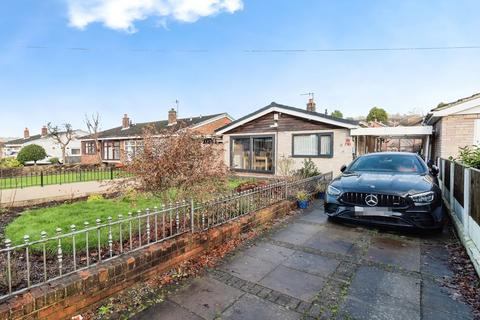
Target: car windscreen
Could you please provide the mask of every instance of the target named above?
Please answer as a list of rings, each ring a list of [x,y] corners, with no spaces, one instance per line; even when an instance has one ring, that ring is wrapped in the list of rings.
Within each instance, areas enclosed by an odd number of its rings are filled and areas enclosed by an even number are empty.
[[[384,172],[406,174],[422,174],[426,172],[426,168],[416,156],[412,155],[402,155],[381,154],[377,155],[371,155],[360,157],[353,162],[348,169],[349,172],[365,171],[374,172]]]

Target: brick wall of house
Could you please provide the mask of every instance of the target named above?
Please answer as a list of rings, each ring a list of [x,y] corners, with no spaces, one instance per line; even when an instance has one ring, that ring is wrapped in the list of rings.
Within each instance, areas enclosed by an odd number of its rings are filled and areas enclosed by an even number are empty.
[[[154,244],[148,247],[101,264],[95,267],[75,273],[62,279],[56,280],[4,301],[0,305],[0,319],[69,319],[89,307],[98,303],[116,293],[150,277],[167,271],[183,261],[194,258],[232,239],[239,238],[242,234],[256,227],[262,226],[267,222],[286,214],[294,207],[292,202],[284,201],[252,214],[245,216],[227,224],[209,230],[203,233],[188,233],[176,238],[160,243]]]
[[[435,124],[434,157],[440,157],[447,158],[451,156],[454,157],[458,156],[459,147],[472,146],[474,142],[474,125],[475,119],[480,119],[480,114],[467,114],[465,115],[453,115],[444,117]]]
[[[214,134],[216,129],[220,128],[232,122],[231,121],[228,117],[224,117],[222,118],[217,120],[206,124],[202,126],[195,129],[199,134],[206,135],[210,135]]]

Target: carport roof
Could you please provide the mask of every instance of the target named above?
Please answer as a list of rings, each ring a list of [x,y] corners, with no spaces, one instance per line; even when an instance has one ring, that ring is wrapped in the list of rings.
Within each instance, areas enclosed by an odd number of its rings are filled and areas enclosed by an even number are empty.
[[[363,128],[351,129],[351,136],[376,136],[399,137],[419,137],[428,136],[433,133],[433,126],[398,126],[396,127],[381,127]]]

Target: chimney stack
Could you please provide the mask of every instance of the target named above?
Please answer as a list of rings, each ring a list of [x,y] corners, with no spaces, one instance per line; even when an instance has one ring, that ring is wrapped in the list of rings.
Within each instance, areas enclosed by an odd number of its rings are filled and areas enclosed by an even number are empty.
[[[48,135],[48,130],[46,126],[43,126],[41,130],[41,136],[44,137]]]
[[[313,98],[310,98],[307,104],[307,111],[314,112],[316,112],[316,103],[315,103]]]
[[[24,139],[28,139],[30,137],[29,130],[30,129],[26,128],[24,130]]]
[[[176,124],[177,122],[177,113],[175,109],[173,107],[168,113],[168,125],[171,126]]]
[[[124,117],[122,119],[122,129],[128,129],[130,126],[130,120],[127,114],[124,114]]]

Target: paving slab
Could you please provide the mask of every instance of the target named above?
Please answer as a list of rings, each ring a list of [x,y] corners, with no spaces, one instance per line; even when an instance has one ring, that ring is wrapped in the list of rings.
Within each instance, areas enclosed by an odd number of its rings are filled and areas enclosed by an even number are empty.
[[[320,224],[324,224],[328,223],[328,216],[320,210],[314,210],[299,217],[299,220]]]
[[[440,286],[438,283],[427,280],[423,282],[422,289],[422,299],[424,319],[468,319],[472,311],[470,307],[464,303],[460,297],[455,291],[445,287]]]
[[[242,295],[245,293],[235,288],[229,286],[214,279],[207,277],[195,279],[189,286],[183,288],[169,299],[193,313],[207,319],[214,319]]]
[[[145,310],[132,318],[132,320],[148,319],[155,320],[202,320],[202,318],[198,316],[178,305],[170,301],[166,301]]]
[[[349,296],[358,298],[368,303],[376,303],[386,296],[396,299],[398,305],[413,309],[420,310],[420,279],[415,278],[379,269],[374,267],[365,266],[359,268],[353,279],[350,289]]]
[[[287,259],[281,265],[291,268],[295,269],[315,275],[326,277],[330,276],[335,270],[338,266],[340,262],[335,259],[303,252],[296,251]]]
[[[427,273],[437,278],[449,278],[453,276],[453,271],[449,268],[449,264],[448,260],[449,254],[444,244],[424,244],[422,249],[421,258],[421,270],[423,273]]]
[[[319,250],[342,254],[347,254],[360,236],[359,232],[352,231],[351,229],[343,227],[332,227],[322,226],[317,233],[313,236],[307,241],[305,241],[304,246]]]
[[[242,279],[249,281],[257,282],[264,277],[276,267],[280,263],[275,263],[259,258],[252,257],[248,255],[244,254],[239,254],[226,264],[221,266],[219,269],[223,270]]]
[[[380,235],[379,235],[372,238],[370,247],[365,258],[384,264],[397,266],[407,270],[416,271],[420,271],[420,244],[418,240],[409,240]]]
[[[285,267],[281,265],[260,281],[261,285],[304,301],[312,301],[315,296],[322,288],[325,282],[324,278],[300,271]]]
[[[229,307],[221,317],[221,319],[242,320],[257,320],[261,319],[268,320],[289,320],[300,319],[301,315],[293,311],[265,300],[249,294],[246,294],[238,300],[230,307]]]
[[[341,311],[339,319],[373,320],[421,320],[421,314],[419,309],[410,308],[396,302],[396,299],[388,296],[376,297],[373,299],[369,299],[369,302],[365,302],[362,298],[348,296]]]
[[[247,255],[255,258],[259,258],[270,262],[275,264],[279,264],[289,258],[295,251],[287,248],[281,247],[270,243],[264,242],[256,244],[242,252]]]
[[[273,235],[272,238],[278,241],[282,241],[296,245],[301,245],[314,235],[319,231],[321,227],[316,225],[310,225],[302,223],[292,223],[282,230]]]

